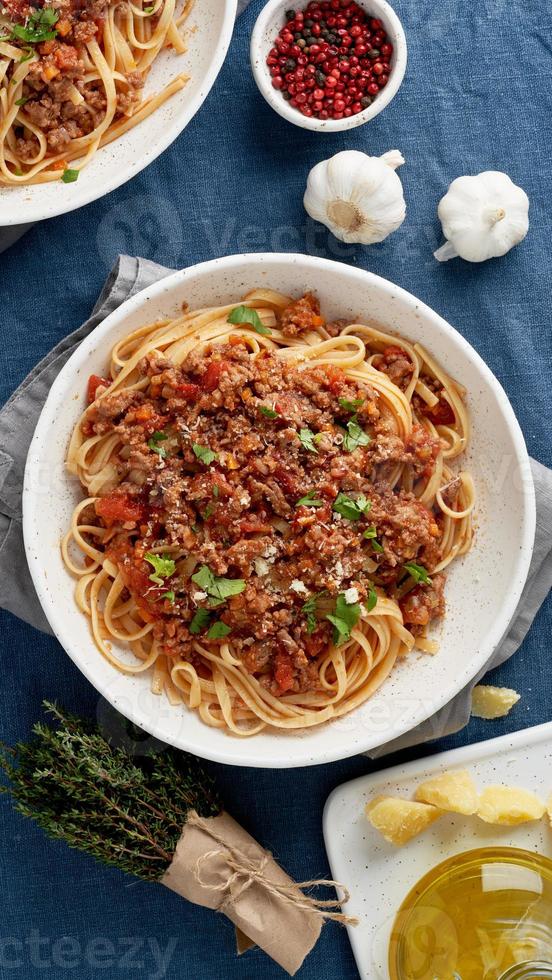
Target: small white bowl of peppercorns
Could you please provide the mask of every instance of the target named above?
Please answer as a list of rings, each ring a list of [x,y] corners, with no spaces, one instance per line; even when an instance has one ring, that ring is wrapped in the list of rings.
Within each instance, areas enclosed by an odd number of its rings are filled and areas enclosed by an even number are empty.
[[[273,109],[290,122],[307,129],[323,132],[343,131],[364,124],[381,112],[396,95],[404,76],[407,59],[406,39],[399,19],[386,0],[314,0],[293,5],[292,0],[269,0],[258,17],[251,39],[251,65],[259,90]]]

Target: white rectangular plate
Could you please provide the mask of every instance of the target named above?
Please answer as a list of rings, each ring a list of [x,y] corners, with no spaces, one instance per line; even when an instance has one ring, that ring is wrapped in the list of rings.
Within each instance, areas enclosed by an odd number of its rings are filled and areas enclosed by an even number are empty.
[[[326,802],[323,821],[324,838],[333,876],[351,892],[351,899],[343,909],[360,920],[358,927],[347,927],[361,980],[388,980],[387,954],[390,932],[397,910],[409,891],[427,871],[450,856],[473,848],[489,846],[514,846],[552,855],[552,833],[546,819],[514,827],[490,826],[475,818],[447,813],[421,835],[401,849],[387,843],[368,822],[364,813],[365,804],[377,794],[398,795],[411,799],[419,781],[449,769],[468,768],[480,790],[492,784],[509,784],[532,790],[546,802],[552,791],[552,722],[527,730],[447,752],[358,778],[335,789]]]

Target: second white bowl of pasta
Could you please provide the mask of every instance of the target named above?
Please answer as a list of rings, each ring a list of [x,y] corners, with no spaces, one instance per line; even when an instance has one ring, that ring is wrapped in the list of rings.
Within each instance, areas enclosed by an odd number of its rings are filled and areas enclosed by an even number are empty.
[[[103,0],[71,6],[54,3],[31,7],[31,15],[19,14],[17,4],[6,6],[0,17],[2,76],[0,83],[0,226],[33,222],[69,212],[107,194],[140,172],[176,139],[201,106],[220,71],[232,34],[238,0],[127,0],[116,4]]]
[[[534,534],[534,498],[526,449],[514,414],[500,385],[472,348],[442,318],[396,286],[369,273],[306,255],[231,256],[177,273],[130,300],[103,322],[72,356],[50,392],[29,452],[24,491],[24,527],[28,560],[40,600],[56,635],[87,678],[123,714],[163,741],[225,763],[272,767],[317,764],[369,750],[417,726],[450,700],[482,669],[506,630],[526,578]],[[51,520],[43,522],[44,494],[48,496]]]

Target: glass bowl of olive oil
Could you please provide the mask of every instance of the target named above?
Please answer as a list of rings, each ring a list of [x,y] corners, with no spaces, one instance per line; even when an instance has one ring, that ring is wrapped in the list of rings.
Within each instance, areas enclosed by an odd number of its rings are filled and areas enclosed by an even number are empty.
[[[392,929],[389,951],[389,972],[391,980],[531,980],[542,977],[552,978],[552,860],[536,853],[509,847],[487,847],[459,854],[441,863],[422,878],[406,897],[398,912]]]

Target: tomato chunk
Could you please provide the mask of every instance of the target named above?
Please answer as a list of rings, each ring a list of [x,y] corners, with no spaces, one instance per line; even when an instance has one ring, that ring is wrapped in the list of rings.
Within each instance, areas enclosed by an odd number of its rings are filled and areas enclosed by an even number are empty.
[[[97,391],[100,386],[108,388],[111,382],[111,381],[100,376],[93,374],[89,377],[87,389],[87,399],[89,404],[92,404],[95,400],[97,396]]]
[[[219,386],[222,373],[228,370],[229,366],[229,362],[222,359],[210,362],[202,378],[202,385],[205,391],[212,392]]]
[[[339,394],[347,382],[347,377],[341,368],[331,365],[325,367],[325,369],[328,379],[329,387],[333,394]]]
[[[192,383],[182,383],[177,386],[177,391],[188,401],[192,402],[197,400],[201,393],[201,389],[199,385]]]
[[[453,409],[448,402],[444,398],[440,398],[438,403],[432,408],[428,407],[424,409],[424,414],[436,425],[449,425],[455,423],[455,417]]]
[[[143,520],[146,514],[146,510],[144,504],[140,501],[133,498],[126,494],[111,494],[96,501],[95,507],[97,515],[103,519],[108,527],[117,522],[138,521]]]
[[[277,653],[275,660],[275,665],[274,676],[280,690],[280,693],[284,693],[292,688],[293,684],[293,667],[290,660],[289,655],[282,653]]]

